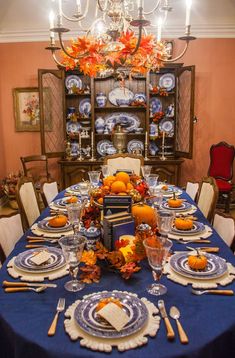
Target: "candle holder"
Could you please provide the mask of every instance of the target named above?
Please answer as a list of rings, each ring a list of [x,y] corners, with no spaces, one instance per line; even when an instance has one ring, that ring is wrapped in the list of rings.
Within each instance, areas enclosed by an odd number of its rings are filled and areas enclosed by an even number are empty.
[[[95,161],[96,159],[94,157],[94,145],[95,144],[91,143],[91,159],[90,157],[89,161]]]
[[[144,160],[147,161],[149,160],[148,155],[147,157],[148,153],[148,144],[149,143],[145,142],[145,155]]]
[[[161,155],[160,160],[164,160],[163,161],[167,159],[165,156],[165,132],[163,132],[162,140],[162,144],[161,149],[162,147],[162,151]]]

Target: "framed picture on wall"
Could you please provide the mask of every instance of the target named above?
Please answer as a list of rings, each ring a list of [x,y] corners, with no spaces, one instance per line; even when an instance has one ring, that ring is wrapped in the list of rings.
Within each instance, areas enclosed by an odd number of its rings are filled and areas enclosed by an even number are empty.
[[[16,132],[27,132],[40,131],[40,116],[39,109],[40,111],[39,102],[39,92],[37,87],[31,87],[27,88],[13,88],[13,103],[14,107],[15,127]],[[44,104],[46,109],[44,112],[46,117],[45,120],[45,127],[48,131],[52,130],[51,109],[51,94],[49,88],[44,88]]]
[[[173,40],[169,41],[166,41],[166,49],[168,57],[168,59],[171,59],[172,58],[173,50]]]

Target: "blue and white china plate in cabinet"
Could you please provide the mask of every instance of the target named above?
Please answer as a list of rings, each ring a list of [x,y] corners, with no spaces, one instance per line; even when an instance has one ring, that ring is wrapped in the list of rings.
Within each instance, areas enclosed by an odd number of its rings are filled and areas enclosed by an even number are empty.
[[[202,223],[195,221],[193,223],[193,227],[189,230],[183,230],[177,229],[174,225],[172,228],[171,233],[173,234],[187,236],[198,234],[200,234],[205,231],[205,225]]]
[[[127,132],[135,132],[135,130],[139,127],[141,122],[137,115],[129,113],[123,112],[121,113],[117,112],[119,113],[114,113],[110,114],[105,117],[105,125],[109,130],[110,133],[115,125],[116,124],[120,124],[124,127]]]
[[[123,102],[120,102],[124,104],[124,102],[125,102],[127,106],[133,99],[134,97],[134,93],[130,90],[128,88],[122,87],[116,87],[108,94],[108,98],[111,104],[118,106],[118,104],[117,100],[121,101],[125,101]]]
[[[97,152],[102,156],[108,155],[107,150],[109,147],[113,147],[112,141],[104,139],[106,140],[102,140],[97,143]]]
[[[81,100],[79,104],[79,112],[83,115],[87,117],[89,117],[91,113],[91,102],[89,98],[85,98]]]
[[[162,103],[160,99],[155,97],[154,97],[150,99],[150,114],[153,115],[158,112],[161,112],[162,110]]]
[[[78,134],[80,132],[81,128],[81,124],[78,122],[72,121],[68,121],[66,124],[66,128],[67,134]]]
[[[134,96],[133,100],[136,101],[143,103],[146,103],[146,95],[144,93],[140,92],[141,93],[136,93]]]
[[[174,134],[174,120],[168,118],[164,118],[160,120],[159,125],[159,129],[160,131],[164,131],[169,137],[172,137]]]
[[[40,265],[36,265],[33,261],[31,261],[32,257],[44,250],[46,249],[44,248],[36,248],[25,251],[21,253],[15,258],[14,262],[14,266],[18,269],[22,271],[29,272],[33,272],[37,273],[44,272],[49,272],[55,270],[56,270],[62,267],[66,264],[65,259],[62,253],[62,250],[57,248],[51,247],[47,247],[46,250],[50,255],[50,259],[44,263]]]
[[[161,88],[165,88],[167,91],[171,91],[175,86],[175,76],[171,73],[167,73],[163,75],[162,75],[159,80],[159,85]]]
[[[134,140],[129,141],[127,145],[127,149],[128,153],[132,153],[133,151],[141,149],[139,150],[143,151],[144,149],[144,145],[142,141],[133,139]]]
[[[148,311],[144,303],[137,297],[133,295],[126,292],[115,291],[107,292],[109,291],[104,291],[99,293],[95,293],[83,299],[77,306],[75,310],[74,315],[75,320],[82,330],[90,335],[102,338],[106,338],[115,339],[128,336],[138,331],[143,328],[146,323],[148,319]],[[122,305],[122,308],[128,316],[129,320],[122,330],[118,332],[105,320],[100,318],[96,310],[98,304],[101,300],[108,298],[118,299]]]
[[[54,227],[50,226],[49,221],[47,220],[43,220],[37,223],[37,227],[42,231],[49,232],[64,232],[72,230],[72,225],[68,222],[62,227]]]
[[[179,274],[186,277],[199,279],[202,280],[214,279],[223,276],[227,271],[227,265],[225,260],[218,256],[211,254],[206,253],[207,261],[207,267],[203,270],[194,270],[189,267],[188,262],[188,258],[189,254],[184,252],[174,254],[171,258],[169,262],[172,269]]]
[[[173,210],[177,212],[180,211],[186,211],[191,210],[192,206],[190,203],[186,202],[182,202],[181,206],[180,206],[176,208],[170,207],[167,201],[166,201],[162,203],[161,206],[162,209],[171,210]]]
[[[70,75],[66,77],[65,81],[65,85],[68,90],[69,90],[73,87],[75,87],[79,89],[83,88],[82,87],[82,81],[80,77],[76,75]]]

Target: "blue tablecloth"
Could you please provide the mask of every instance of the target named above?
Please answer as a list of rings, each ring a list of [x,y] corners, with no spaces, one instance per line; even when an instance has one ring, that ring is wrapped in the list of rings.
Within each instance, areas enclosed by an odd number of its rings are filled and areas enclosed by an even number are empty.
[[[150,268],[147,262],[142,262],[143,269],[127,282],[118,275],[108,272],[103,272],[101,280],[98,284],[86,285],[85,289],[78,293],[68,293],[63,287],[68,277],[56,280],[58,287],[54,289],[48,289],[40,294],[26,292],[7,294],[0,289],[0,358],[43,358],[104,357],[110,355],[114,357],[143,358],[141,357],[170,358],[176,357],[189,358],[198,357],[202,358],[235,357],[235,296],[215,296],[209,295],[199,296],[191,295],[190,287],[184,287],[169,280],[165,276],[160,280],[169,288],[164,298],[168,312],[171,305],[175,305],[181,310],[181,322],[189,337],[189,345],[180,345],[178,334],[173,342],[169,342],[166,337],[164,322],[161,319],[161,325],[156,337],[148,339],[147,345],[120,354],[115,347],[111,354],[94,352],[86,348],[80,347],[79,341],[72,342],[64,330],[62,314],[60,317],[55,337],[48,337],[47,332],[55,313],[58,297],[66,297],[66,308],[77,299],[81,299],[83,295],[104,290],[125,290],[137,293],[139,297],[146,297],[156,305],[158,299],[146,293],[146,286],[152,282],[152,276]],[[229,248],[225,245],[220,237],[214,232],[212,238],[213,246],[220,246],[219,255],[235,265],[235,258]],[[26,239],[24,235],[9,258],[25,250]],[[0,278],[1,282],[9,277],[5,264],[0,271]],[[183,250],[184,246],[174,242],[173,250]],[[198,221],[207,222],[202,214],[197,210]],[[225,287],[235,290],[235,282]],[[49,212],[47,208],[40,218],[48,216]],[[176,333],[177,332],[175,322],[171,321]],[[190,201],[189,197],[183,195]]]

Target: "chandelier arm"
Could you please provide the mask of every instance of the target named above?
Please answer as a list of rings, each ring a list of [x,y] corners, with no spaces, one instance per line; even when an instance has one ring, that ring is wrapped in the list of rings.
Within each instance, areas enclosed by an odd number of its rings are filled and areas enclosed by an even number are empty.
[[[59,41],[61,48],[66,55],[71,58],[75,60],[77,60],[81,58],[83,58],[86,53],[83,54],[83,55],[76,57],[70,54],[69,54],[64,45],[62,40],[62,36],[61,33],[58,33],[59,39]]]
[[[56,64],[64,68],[66,68],[66,65],[62,64],[58,59],[57,61],[56,55],[54,50],[50,51],[52,52],[52,55],[54,60]]]
[[[156,5],[151,11],[147,12],[143,11],[143,15],[150,15],[154,13],[154,11],[156,11],[159,7],[161,0],[158,0],[157,4]]]
[[[134,55],[138,50],[140,46],[142,35],[142,26],[140,26],[139,29],[139,31],[137,43],[135,48],[133,52],[131,52],[131,55]]]
[[[98,7],[100,11],[105,12],[107,10],[108,2],[107,0],[106,0],[105,4],[105,6],[103,9],[100,2],[100,0],[97,0]]]
[[[182,52],[180,53],[182,54],[180,54],[174,58],[170,59],[162,60],[160,61],[168,63],[174,62],[178,60],[182,57],[183,57],[186,52],[188,48],[189,43],[190,41],[188,40],[184,40],[186,41],[185,46]]]

